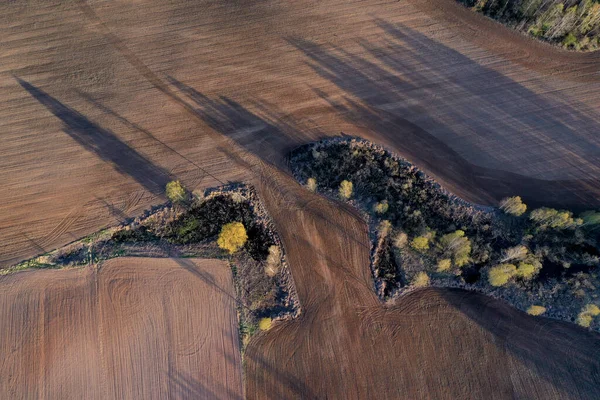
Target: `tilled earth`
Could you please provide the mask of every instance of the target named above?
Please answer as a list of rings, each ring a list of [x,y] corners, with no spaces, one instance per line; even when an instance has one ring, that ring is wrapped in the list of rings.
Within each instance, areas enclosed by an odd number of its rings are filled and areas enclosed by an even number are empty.
[[[1,362],[0,397],[8,399],[35,398],[60,399],[129,399],[200,398],[241,399],[243,393],[241,363],[234,293],[229,266],[224,261],[195,259],[120,258],[105,262],[97,268],[89,267],[71,270],[26,272],[0,278],[0,315],[3,322],[0,342]]]
[[[0,188],[0,265],[5,266],[56,247],[129,217],[162,200],[164,183],[177,178],[194,190],[242,179],[256,186],[281,235],[304,311],[300,319],[278,325],[249,344],[246,367],[246,395],[250,398],[598,398],[600,337],[572,325],[532,318],[480,296],[461,292],[428,290],[416,292],[386,308],[375,298],[368,266],[369,245],[364,222],[352,211],[306,192],[288,176],[285,154],[299,144],[341,133],[365,137],[405,156],[463,198],[488,205],[507,195],[519,194],[530,204],[586,208],[599,206],[599,85],[597,54],[570,54],[519,35],[462,8],[451,0],[405,1],[217,1],[13,2],[0,4],[0,131],[0,169],[4,183]],[[23,374],[15,383],[32,380]]]

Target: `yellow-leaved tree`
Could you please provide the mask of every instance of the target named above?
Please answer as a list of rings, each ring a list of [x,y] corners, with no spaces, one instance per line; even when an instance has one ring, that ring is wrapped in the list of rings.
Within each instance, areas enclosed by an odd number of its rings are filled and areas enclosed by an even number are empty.
[[[347,180],[343,180],[340,184],[339,189],[339,194],[342,199],[348,199],[352,196],[353,190],[353,183]]]
[[[225,250],[232,254],[239,250],[246,242],[248,238],[245,227],[242,223],[238,222],[234,222],[225,224],[222,228],[218,238],[217,243],[220,248]]]
[[[180,181],[172,181],[166,184],[166,195],[169,200],[173,203],[178,203],[183,202],[186,198],[187,194],[185,189]]]

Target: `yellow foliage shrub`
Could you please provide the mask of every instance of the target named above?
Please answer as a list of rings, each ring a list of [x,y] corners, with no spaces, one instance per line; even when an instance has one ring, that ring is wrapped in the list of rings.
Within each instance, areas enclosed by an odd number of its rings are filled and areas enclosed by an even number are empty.
[[[589,327],[592,322],[594,317],[600,315],[600,309],[597,305],[593,304],[587,304],[582,310],[578,316],[577,323],[581,326],[585,327]]]
[[[429,285],[430,281],[430,279],[426,272],[421,271],[416,274],[412,282],[413,286],[418,287],[424,287]]]
[[[268,317],[267,317],[260,319],[260,320],[258,324],[259,329],[263,331],[266,331],[270,329],[272,324],[272,319]]]
[[[248,238],[245,228],[243,224],[239,222],[233,222],[225,225],[222,228],[217,241],[218,246],[222,249],[226,250],[231,254],[243,247],[246,242]]]
[[[428,237],[420,236],[415,238],[411,241],[410,246],[415,250],[423,252],[429,249],[429,241]]]
[[[387,200],[384,200],[381,202],[376,203],[373,207],[373,211],[378,214],[383,214],[387,212],[389,208],[389,204],[388,204]]]
[[[185,200],[186,194],[185,188],[183,186],[179,181],[172,181],[166,184],[166,195],[169,200],[174,203],[180,202]]]
[[[450,270],[451,266],[452,266],[451,261],[450,259],[442,259],[438,261],[437,268],[437,272],[444,272]]]
[[[353,186],[352,182],[345,180],[343,180],[340,184],[339,190],[339,194],[341,198],[345,199],[349,199],[352,195],[353,191]]]
[[[531,305],[527,310],[527,312],[529,315],[538,316],[544,313],[545,313],[546,309],[545,307],[536,305]]]
[[[500,264],[491,268],[488,273],[488,282],[493,286],[502,286],[506,284],[516,273],[517,269],[515,265],[511,264]]]
[[[521,262],[516,272],[516,275],[524,279],[528,279],[532,278],[534,274],[535,274],[537,269],[536,269],[535,265],[528,263]]]

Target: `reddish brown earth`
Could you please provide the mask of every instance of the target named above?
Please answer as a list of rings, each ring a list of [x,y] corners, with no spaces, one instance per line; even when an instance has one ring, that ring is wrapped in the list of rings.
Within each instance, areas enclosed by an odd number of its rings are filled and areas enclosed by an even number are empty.
[[[158,399],[171,398],[242,399],[242,376],[235,301],[229,265],[219,260],[123,258],[108,261],[95,268],[90,267],[70,270],[24,272],[0,278],[0,316],[2,321],[0,375],[0,399],[36,398],[57,399]]]
[[[567,323],[532,317],[485,296],[457,290],[428,289],[416,291],[398,299],[395,305],[383,306],[374,293],[372,279],[368,268],[370,247],[365,224],[351,211],[316,196],[300,195],[279,179],[274,187],[285,187],[282,198],[266,189],[267,206],[272,210],[284,242],[304,312],[298,320],[279,324],[250,343],[246,355],[246,390],[249,399],[308,398],[506,399],[515,398],[560,399],[593,399],[599,397],[600,367],[600,335]]]
[[[193,190],[240,179],[256,185],[283,239],[304,311],[299,320],[279,324],[249,344],[246,366],[246,396],[252,398],[598,398],[600,337],[573,325],[536,319],[477,295],[433,290],[417,291],[387,309],[376,300],[369,275],[366,225],[352,211],[306,192],[286,174],[285,154],[296,145],[342,132],[370,139],[400,153],[467,200],[490,204],[507,195],[521,194],[528,203],[585,208],[599,205],[600,107],[597,54],[571,54],[533,41],[459,7],[452,0],[408,1],[270,1],[240,2],[128,1],[55,4],[10,2],[0,6],[0,102],[0,169],[4,183],[0,187],[0,265],[7,265],[61,245],[162,201],[162,186],[177,177]]]
[[[521,194],[528,202],[584,207],[599,206],[599,146],[598,54],[570,54],[511,31],[448,0],[398,2],[302,1],[198,2],[149,0],[132,2],[6,2],[0,5],[0,127],[4,135],[0,145],[1,196],[0,265],[10,264],[61,245],[163,201],[161,188],[168,179],[179,178],[189,187],[198,188],[248,178],[248,172],[235,166],[208,135],[210,129],[224,133],[263,159],[278,163],[290,148],[317,138],[345,133],[371,139],[401,153],[465,198],[486,204],[506,195]],[[182,95],[205,121],[197,124],[164,91],[178,87],[196,91],[192,99]]]

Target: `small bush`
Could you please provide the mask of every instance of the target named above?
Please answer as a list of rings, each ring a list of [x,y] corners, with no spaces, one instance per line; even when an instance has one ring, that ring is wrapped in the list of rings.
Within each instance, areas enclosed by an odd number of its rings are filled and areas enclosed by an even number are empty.
[[[530,219],[538,225],[539,229],[544,230],[550,228],[559,230],[563,229],[572,228],[580,225],[584,222],[581,218],[574,219],[571,211],[561,211],[550,208],[542,207],[531,212]]]
[[[500,207],[505,213],[516,216],[520,216],[524,214],[527,210],[527,206],[522,202],[521,196],[515,196],[502,199],[500,203]]]
[[[516,273],[517,269],[515,265],[511,264],[501,264],[491,268],[488,273],[488,281],[491,285],[496,287],[505,285]]]
[[[169,200],[173,203],[178,203],[183,202],[186,198],[187,194],[185,189],[182,184],[178,181],[172,181],[166,184],[166,195]]]
[[[542,306],[535,305],[531,305],[527,310],[527,313],[530,315],[537,316],[541,315],[546,312],[546,308]]]
[[[269,254],[267,257],[265,268],[265,273],[270,277],[274,277],[278,272],[281,266],[281,251],[278,245],[273,245],[269,247]]]
[[[581,326],[585,327],[589,327],[592,322],[594,317],[600,315],[600,309],[597,305],[593,304],[587,304],[582,310],[578,316],[577,323]]]
[[[423,252],[429,249],[429,239],[424,236],[420,236],[415,238],[411,241],[410,246],[415,250],[421,252]]]
[[[424,287],[429,285],[430,281],[430,279],[426,272],[422,271],[419,271],[415,276],[411,284],[415,287]]]
[[[222,228],[218,238],[217,243],[220,248],[225,250],[232,254],[239,250],[246,242],[248,238],[245,227],[242,223],[238,222],[233,222],[225,225]]]
[[[389,208],[389,204],[388,204],[387,200],[384,200],[381,202],[376,203],[373,207],[373,211],[377,214],[383,214],[387,212]]]
[[[398,232],[395,236],[393,240],[393,243],[396,248],[401,249],[405,248],[408,242],[408,238],[407,234],[403,232]]]
[[[502,251],[502,256],[501,261],[503,262],[513,260],[520,260],[524,259],[527,255],[528,251],[527,247],[521,245],[511,247]]]
[[[339,190],[339,194],[342,199],[348,199],[352,196],[353,190],[353,186],[352,182],[345,180],[344,180],[340,183]]]
[[[576,36],[572,33],[568,33],[565,38],[564,38],[562,43],[564,47],[574,47],[577,43],[578,41]]]
[[[272,319],[268,317],[264,317],[266,318],[261,318],[258,324],[259,329],[262,331],[267,331],[271,328],[272,324]]]
[[[596,211],[586,211],[580,215],[581,220],[582,219],[584,227],[585,226],[589,226],[600,225],[600,212]]]
[[[317,188],[317,182],[315,178],[311,177],[312,178],[308,178],[306,186],[308,190],[312,191],[310,192],[315,192]]]
[[[245,201],[244,196],[241,194],[237,192],[233,192],[230,196],[232,200],[235,204],[240,204]]]
[[[379,223],[378,228],[378,233],[380,238],[384,238],[388,235],[391,230],[392,226],[389,220],[384,220]]]
[[[465,232],[461,230],[456,230],[456,231],[442,236],[438,242],[438,246],[444,254],[450,255],[454,258],[454,263],[457,267],[461,267],[465,265],[469,262],[472,248],[470,240],[465,236]]]
[[[437,272],[445,272],[450,270],[452,266],[451,260],[449,259],[442,259],[438,261],[437,266]]]
[[[528,280],[532,278],[535,274],[537,271],[537,269],[535,265],[530,263],[520,262],[515,275],[523,279]]]

